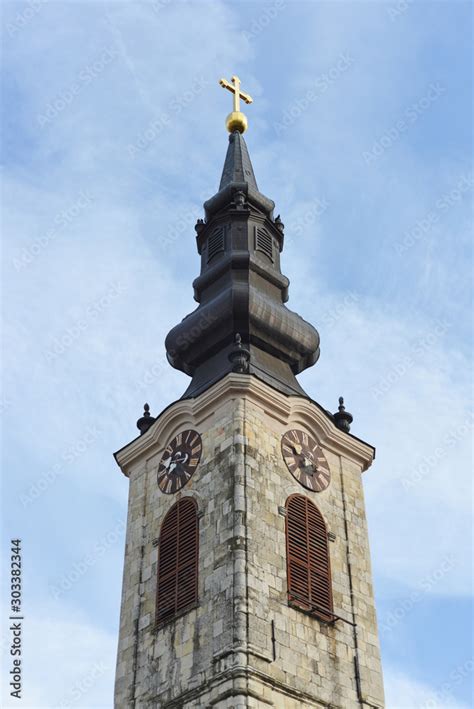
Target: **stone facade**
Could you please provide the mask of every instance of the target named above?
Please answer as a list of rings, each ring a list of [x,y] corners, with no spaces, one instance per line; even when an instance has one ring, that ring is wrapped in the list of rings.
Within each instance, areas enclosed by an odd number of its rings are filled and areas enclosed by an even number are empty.
[[[177,401],[163,412],[149,431],[115,454],[120,467],[130,479],[129,504],[115,696],[116,708],[267,707],[298,709],[305,707],[384,707],[383,687],[361,474],[372,463],[373,448],[354,437],[339,430],[317,405],[301,397],[286,397],[252,376],[231,374],[195,399]],[[331,540],[329,544],[335,613],[356,626],[338,620],[330,625],[288,606],[286,581],[285,502],[291,493],[305,494],[318,506],[326,521]],[[200,519],[199,600],[197,607],[164,626],[155,628],[157,545],[162,519],[179,496],[190,495],[198,502]],[[302,488],[290,474],[280,452],[281,435],[290,428],[301,428],[315,437],[323,449],[331,469],[331,485],[318,494]],[[176,495],[162,495],[157,486],[156,473],[161,454],[169,439],[186,428],[194,428],[202,435],[203,451],[200,465],[187,485]]]

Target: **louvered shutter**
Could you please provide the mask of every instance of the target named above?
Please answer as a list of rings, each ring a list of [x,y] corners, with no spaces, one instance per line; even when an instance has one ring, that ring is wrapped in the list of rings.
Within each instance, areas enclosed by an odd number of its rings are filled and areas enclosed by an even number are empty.
[[[210,235],[208,239],[207,248],[207,259],[208,263],[213,259],[215,255],[219,253],[224,251],[224,229],[221,227],[216,227]]]
[[[159,541],[157,603],[157,623],[163,622],[196,603],[198,595],[198,517],[196,503],[190,498],[183,498],[174,505],[167,514],[162,524]]]
[[[294,495],[288,498],[286,506],[287,571],[288,593],[288,599],[291,604],[316,615],[324,620],[332,620],[332,597],[329,553],[327,531],[323,517],[316,506],[307,498],[301,495]]]
[[[265,254],[273,263],[273,243],[271,235],[262,227],[256,227],[255,237],[255,249]]]

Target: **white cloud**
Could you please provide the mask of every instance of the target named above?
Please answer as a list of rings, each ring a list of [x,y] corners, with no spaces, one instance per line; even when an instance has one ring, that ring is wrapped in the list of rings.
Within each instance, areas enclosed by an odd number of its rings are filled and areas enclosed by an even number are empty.
[[[390,667],[384,670],[385,693],[386,705],[387,709],[468,709],[470,705],[455,700],[447,687],[443,689],[429,686],[412,678],[410,675],[396,668]]]

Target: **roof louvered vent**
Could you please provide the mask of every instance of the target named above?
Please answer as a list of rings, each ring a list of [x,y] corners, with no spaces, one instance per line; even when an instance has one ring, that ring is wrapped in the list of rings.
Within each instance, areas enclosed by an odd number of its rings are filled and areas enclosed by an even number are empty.
[[[272,238],[270,234],[262,227],[256,227],[255,237],[255,249],[263,253],[273,262],[273,247]]]
[[[222,227],[218,227],[211,233],[208,239],[207,250],[207,262],[209,263],[213,257],[217,255],[217,253],[224,251],[224,230]]]

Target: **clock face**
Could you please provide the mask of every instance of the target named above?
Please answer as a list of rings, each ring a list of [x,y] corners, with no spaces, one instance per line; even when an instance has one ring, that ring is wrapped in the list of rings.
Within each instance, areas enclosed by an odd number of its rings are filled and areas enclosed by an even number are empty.
[[[281,443],[282,454],[289,470],[293,476],[301,485],[310,490],[318,493],[328,487],[330,480],[330,470],[326,459],[322,450],[315,440],[310,435],[303,431],[297,429],[293,429],[288,431],[283,435]]]
[[[195,471],[200,461],[202,449],[202,441],[200,436],[195,430],[185,430],[179,434],[169,442],[163,453],[158,469],[157,479],[158,485],[161,491],[166,494],[171,494],[175,493],[183,487],[189,480]]]

